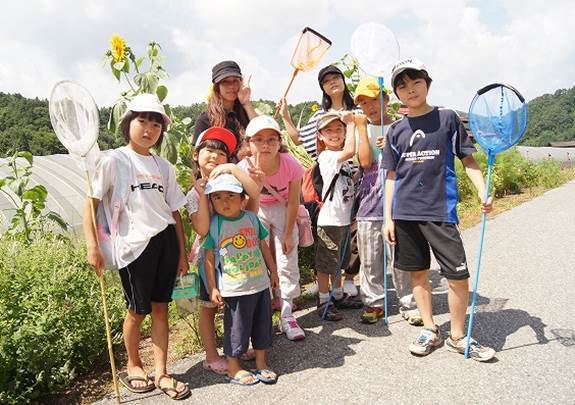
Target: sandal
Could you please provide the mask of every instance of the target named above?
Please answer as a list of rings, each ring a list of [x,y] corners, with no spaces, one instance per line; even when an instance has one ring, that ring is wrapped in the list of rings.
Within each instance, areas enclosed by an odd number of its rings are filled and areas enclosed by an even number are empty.
[[[151,379],[147,376],[134,375],[130,375],[126,372],[122,372],[118,374],[119,380],[125,388],[134,393],[144,393],[149,392],[155,389],[155,385]],[[145,382],[148,385],[141,387],[136,387],[131,383],[135,381]]]
[[[215,373],[219,375],[223,375],[227,374],[228,367],[226,358],[224,357],[219,357],[219,359],[215,361],[208,363],[206,359],[202,363],[202,365],[204,369]]]
[[[178,381],[171,376],[166,374],[161,374],[158,378],[155,384],[158,389],[159,389],[171,399],[176,400],[181,400],[191,395],[191,391],[187,385],[188,384],[184,384],[184,388],[180,391],[177,390]],[[169,386],[161,387],[160,383],[163,379],[169,379],[171,382]],[[170,393],[174,393],[174,395],[170,395]]]
[[[241,370],[236,373],[234,377],[226,375],[225,380],[229,383],[238,385],[249,386],[256,384],[260,381],[255,374],[246,370]]]
[[[257,379],[257,380],[265,384],[269,384],[271,385],[276,383],[278,378],[277,374],[274,372],[268,369],[254,369],[256,370],[252,370],[252,374],[253,373]]]
[[[325,320],[330,321],[340,321],[344,318],[343,317],[332,303],[328,307],[325,318]],[[324,313],[327,302],[321,304],[317,307],[316,311],[320,318],[322,318]]]
[[[363,304],[357,295],[356,297],[348,295],[349,294],[344,294],[344,295],[341,299],[337,300],[334,298],[333,300],[336,307],[336,308],[341,309],[359,309],[363,308]]]

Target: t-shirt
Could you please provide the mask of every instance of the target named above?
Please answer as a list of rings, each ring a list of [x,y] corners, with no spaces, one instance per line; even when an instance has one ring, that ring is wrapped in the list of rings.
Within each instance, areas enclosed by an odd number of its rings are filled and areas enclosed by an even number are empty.
[[[219,241],[214,241],[211,234],[208,234],[203,244],[204,249],[218,249],[220,257],[221,272],[221,297],[229,297],[253,294],[269,288],[270,283],[264,259],[260,247],[260,241],[267,237],[268,233],[255,214],[243,211],[237,218],[228,218],[218,215],[213,216],[212,221],[218,221]]]
[[[130,192],[124,209],[118,219],[118,234],[117,238],[118,250],[118,264],[119,268],[125,267],[136,259],[145,249],[150,239],[162,231],[170,224],[176,224],[171,212],[177,211],[186,204],[186,199],[177,183],[174,168],[169,162],[157,156],[151,155],[140,155],[128,147],[119,148],[129,159],[133,175],[129,177],[134,181],[130,186]],[[108,193],[110,193],[113,186],[115,164],[113,154],[105,154],[98,164],[94,175],[92,196],[100,200]],[[160,170],[160,165],[167,167],[167,171]],[[169,173],[166,179],[162,173]]]
[[[299,138],[303,147],[310,157],[315,161],[317,160],[317,120],[327,113],[322,109],[317,110],[309,120],[308,123],[299,130]],[[352,172],[352,174],[355,174],[359,167],[352,157],[349,161]],[[360,112],[362,111],[356,108],[351,111],[356,111]],[[329,111],[338,111],[333,109]],[[356,137],[357,135],[357,129],[356,131]]]
[[[289,183],[295,181],[300,181],[303,176],[304,170],[300,162],[288,153],[279,153],[280,161],[279,170],[274,174],[270,176],[266,176],[267,185],[261,190],[260,199],[260,204],[273,204],[279,201],[265,188],[267,187],[271,187],[286,200],[288,199],[289,189]],[[238,166],[247,173],[249,165],[247,158],[238,163]]]
[[[368,168],[362,170],[362,174],[361,181],[359,185],[359,199],[360,201],[358,211],[356,216],[357,220],[370,221],[382,221],[384,217],[383,212],[383,203],[380,158],[381,153],[376,144],[377,137],[381,136],[381,126],[368,124],[368,135],[372,152],[372,165]],[[384,135],[390,127],[384,126]]]
[[[354,186],[351,175],[351,169],[348,161],[338,163],[338,156],[342,151],[335,151],[325,150],[318,156],[318,162],[323,181],[324,189],[321,193],[325,193],[334,176],[342,170],[335,184],[333,198],[326,198],[319,212],[317,223],[318,226],[343,226],[350,225],[351,221],[350,217],[354,199]]]
[[[458,223],[457,210],[458,196],[454,157],[463,158],[472,154],[476,151],[455,111],[436,107],[427,114],[416,117],[406,117],[393,123],[387,133],[387,143],[384,149],[384,164],[386,169],[395,171],[396,176],[392,213],[392,219],[420,221],[435,221],[451,223]]]

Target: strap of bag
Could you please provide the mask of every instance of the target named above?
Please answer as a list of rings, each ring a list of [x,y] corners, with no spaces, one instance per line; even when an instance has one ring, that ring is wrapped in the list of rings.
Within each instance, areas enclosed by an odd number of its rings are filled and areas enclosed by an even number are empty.
[[[332,202],[335,189],[335,185],[341,173],[341,168],[340,170],[333,178],[325,194],[322,199],[322,202],[325,202],[329,195],[330,202],[331,200]]]

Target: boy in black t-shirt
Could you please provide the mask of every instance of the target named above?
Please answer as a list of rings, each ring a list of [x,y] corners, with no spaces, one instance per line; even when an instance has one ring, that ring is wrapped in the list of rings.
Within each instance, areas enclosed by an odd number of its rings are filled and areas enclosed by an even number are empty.
[[[446,343],[449,350],[464,354],[466,343],[465,324],[469,293],[468,288],[469,273],[462,241],[457,225],[459,221],[456,210],[458,198],[454,159],[456,155],[461,160],[482,201],[486,190],[482,173],[472,155],[476,151],[455,111],[429,106],[426,99],[431,80],[424,65],[416,59],[408,58],[399,62],[394,66],[391,79],[394,92],[410,111],[406,117],[392,124],[387,134],[384,152],[384,164],[387,171],[385,190],[385,238],[395,249],[395,265],[398,269],[411,272],[413,293],[424,324],[419,336],[409,347],[412,354],[426,355],[443,342],[439,329],[434,322],[432,311],[432,295],[428,275],[431,248],[449,285],[448,300],[451,317],[451,330]],[[470,357],[479,361],[489,361],[495,354],[494,349],[482,346],[471,338]],[[490,198],[480,206],[484,212],[490,212],[493,204]]]

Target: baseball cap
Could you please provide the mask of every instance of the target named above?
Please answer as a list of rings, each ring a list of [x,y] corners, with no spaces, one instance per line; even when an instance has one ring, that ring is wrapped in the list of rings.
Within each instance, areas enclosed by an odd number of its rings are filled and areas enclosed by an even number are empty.
[[[243,188],[242,184],[238,181],[236,177],[230,173],[222,173],[216,177],[209,180],[204,190],[204,194],[208,195],[215,192],[222,191],[228,191],[236,193],[243,193]]]
[[[237,146],[237,141],[236,137],[232,132],[225,128],[219,127],[210,127],[202,132],[198,137],[195,144],[195,148],[199,146],[201,142],[208,140],[217,140],[223,142],[226,146],[230,155],[234,152]]]
[[[127,105],[127,111],[142,112],[155,112],[161,114],[163,118],[166,125],[171,124],[171,119],[166,113],[164,107],[156,95],[147,93],[142,93],[133,98]]]
[[[354,103],[357,104],[359,96],[365,96],[371,98],[379,97],[380,89],[378,82],[374,77],[370,76],[363,76],[360,80],[356,88],[354,99]]]
[[[336,120],[339,120],[343,122],[341,116],[342,115],[338,112],[329,112],[323,115],[317,120],[316,125],[317,130],[319,131],[323,129],[332,122]]]
[[[328,65],[321,69],[318,74],[318,81],[320,85],[320,87],[322,86],[322,82],[324,78],[327,74],[333,73],[338,74],[344,77],[343,73],[340,69],[333,65]]]
[[[418,70],[422,70],[428,72],[426,67],[419,59],[409,57],[399,61],[394,65],[392,69],[391,81],[392,87],[397,76],[404,71],[408,69]]]
[[[228,77],[242,77],[241,69],[237,63],[233,61],[223,61],[213,66],[212,71],[212,83],[218,83],[224,79]]]
[[[270,116],[266,115],[260,115],[255,117],[251,120],[246,128],[245,133],[245,137],[248,138],[252,137],[259,132],[265,129],[270,129],[276,131],[281,137],[281,131],[279,125],[275,119]]]

